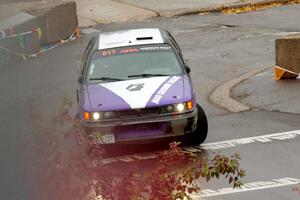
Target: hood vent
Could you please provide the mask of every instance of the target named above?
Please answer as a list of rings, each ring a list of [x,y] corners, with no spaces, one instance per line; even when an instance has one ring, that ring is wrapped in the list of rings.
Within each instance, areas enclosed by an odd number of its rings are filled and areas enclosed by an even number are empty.
[[[154,38],[152,37],[139,37],[135,39],[139,41],[140,40],[152,40]]]

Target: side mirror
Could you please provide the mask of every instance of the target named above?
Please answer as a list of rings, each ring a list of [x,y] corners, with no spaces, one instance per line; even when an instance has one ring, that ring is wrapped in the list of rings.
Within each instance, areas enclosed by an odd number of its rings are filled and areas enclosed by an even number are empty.
[[[185,65],[186,72],[189,73],[190,73],[191,70],[189,66],[187,65]]]
[[[80,74],[78,80],[79,83],[83,83],[83,80],[84,78],[82,74]]]

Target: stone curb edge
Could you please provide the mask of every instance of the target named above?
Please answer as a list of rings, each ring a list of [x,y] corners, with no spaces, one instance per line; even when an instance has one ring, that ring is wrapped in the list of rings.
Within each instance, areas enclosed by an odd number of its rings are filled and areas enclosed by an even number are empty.
[[[246,111],[251,109],[249,106],[245,105],[238,101],[232,98],[231,93],[232,89],[240,83],[255,76],[256,75],[270,68],[268,67],[269,68],[257,69],[240,76],[226,82],[219,86],[215,89],[213,91],[209,96],[209,101],[218,106],[222,108],[231,112],[236,113]]]
[[[233,9],[240,8],[248,6],[252,6],[267,5],[275,3],[282,3],[287,4],[292,1],[288,0],[262,0],[264,1],[254,2],[246,2],[236,3],[228,5],[219,5],[210,7],[206,7],[193,9],[180,9],[172,11],[167,11],[159,13],[158,14],[158,18],[159,16],[163,17],[167,17],[182,16],[199,14],[204,13],[219,13],[227,9]]]

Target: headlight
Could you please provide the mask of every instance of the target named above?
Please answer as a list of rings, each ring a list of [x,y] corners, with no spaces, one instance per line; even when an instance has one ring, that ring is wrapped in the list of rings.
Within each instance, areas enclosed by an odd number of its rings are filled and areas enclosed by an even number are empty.
[[[85,112],[83,113],[83,117],[85,121],[99,121],[103,119],[111,119],[116,118],[116,114],[113,112],[109,111],[107,112]]]
[[[185,109],[185,105],[182,103],[180,103],[176,105],[176,108],[178,112],[183,112]]]
[[[100,113],[98,112],[94,112],[92,116],[93,116],[93,120],[99,120],[100,118]]]
[[[183,112],[192,110],[194,107],[193,101],[187,101],[189,102],[180,103],[166,106],[162,108],[162,113],[181,113]]]

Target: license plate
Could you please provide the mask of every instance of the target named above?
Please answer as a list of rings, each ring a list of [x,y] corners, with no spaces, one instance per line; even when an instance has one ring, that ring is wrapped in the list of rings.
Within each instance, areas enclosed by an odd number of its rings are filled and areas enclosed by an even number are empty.
[[[104,144],[108,144],[115,143],[115,139],[114,135],[103,135],[102,138],[102,140]]]

